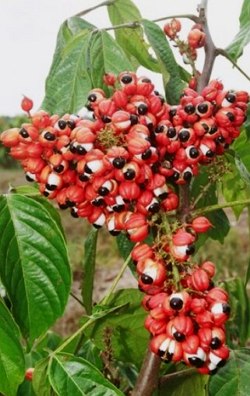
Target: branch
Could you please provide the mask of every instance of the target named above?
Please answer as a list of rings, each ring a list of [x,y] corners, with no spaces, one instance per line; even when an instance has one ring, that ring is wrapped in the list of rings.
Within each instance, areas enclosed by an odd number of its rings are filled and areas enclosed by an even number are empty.
[[[114,3],[117,0],[107,0],[101,3],[80,12],[74,15],[75,17],[79,17],[85,15],[90,12],[103,6],[108,6]]]
[[[155,22],[159,22],[163,21],[167,19],[171,19],[178,18],[178,19],[183,18],[189,19],[195,22],[196,23],[200,22],[199,21],[199,18],[195,15],[191,14],[176,14],[178,15],[174,15],[158,18],[151,21]]]
[[[238,65],[228,54],[224,49],[217,48],[216,51],[216,55],[220,55],[224,57],[231,62],[234,67],[243,75],[244,75],[244,77],[250,81],[250,76],[247,75]]]
[[[201,93],[202,90],[208,83],[209,82],[213,67],[216,56],[216,48],[213,42],[208,26],[206,14],[207,2],[207,0],[202,0],[200,5],[199,8],[199,22],[202,26],[203,30],[206,35],[206,41],[204,49],[205,49],[205,57],[203,69],[201,74],[199,78],[198,79],[197,91]]]
[[[158,386],[158,380],[161,361],[160,357],[152,353],[150,349],[148,349],[138,377],[134,388],[130,396],[151,396],[153,392]]]
[[[194,216],[198,216],[201,214],[210,212],[215,211],[219,209],[221,209],[244,205],[245,206],[250,205],[250,199],[244,199],[246,200],[241,200],[225,203],[221,204],[217,204],[201,208],[192,211],[192,215]]]

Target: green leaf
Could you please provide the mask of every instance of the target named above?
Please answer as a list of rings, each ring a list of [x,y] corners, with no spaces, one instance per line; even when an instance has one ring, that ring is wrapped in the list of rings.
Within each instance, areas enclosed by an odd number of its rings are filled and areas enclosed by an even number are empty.
[[[249,281],[250,277],[250,261],[249,259],[248,265],[245,281],[245,287]]]
[[[184,87],[180,74],[180,70],[169,44],[164,33],[160,27],[156,23],[146,20],[142,21],[146,36],[154,51],[156,55],[160,65],[165,87],[167,101],[171,104],[177,104],[179,101],[181,93]]]
[[[48,357],[42,360],[41,360],[36,364],[35,369],[32,380],[32,385],[36,396],[52,396],[53,391],[49,382],[48,371],[48,367],[49,359]]]
[[[230,298],[231,314],[227,326],[228,330],[228,334],[231,339],[232,343],[236,341],[240,346],[245,346],[248,338],[248,330],[250,317],[250,313],[249,298],[246,290],[245,285],[242,279],[237,277],[238,278],[231,279],[225,282],[224,285],[229,294]]]
[[[87,313],[89,316],[92,312],[92,298],[94,282],[95,267],[96,255],[96,248],[97,244],[98,230],[94,228],[92,228],[86,239],[85,244],[85,248],[83,265],[83,269],[84,275],[83,273],[82,294],[83,302]]]
[[[11,315],[9,311],[1,299],[0,300],[0,392],[7,396],[15,396],[19,385],[23,381],[25,368],[24,357],[22,347],[20,343],[20,334],[18,328]]]
[[[94,365],[94,366],[100,370],[104,369],[103,368],[103,362],[101,358],[101,352],[92,341],[88,339],[83,345],[79,352],[79,356],[83,358]]]
[[[199,175],[194,178],[191,185],[190,197],[193,201],[199,198],[197,204],[194,208],[204,208],[211,205],[218,203],[218,199],[217,186],[215,182],[211,182],[209,172],[206,165],[200,168]],[[196,245],[198,247],[204,244],[204,241],[209,237],[222,243],[223,243],[225,237],[228,233],[230,229],[229,221],[225,213],[222,209],[220,209],[215,211],[205,214],[208,219],[209,219],[213,226],[207,233],[200,235],[198,242]]]
[[[230,357],[228,362],[224,367],[220,369],[216,375],[211,377],[209,384],[209,396],[249,396],[249,384],[250,362],[250,349],[246,348],[242,348],[237,350],[231,350]]]
[[[235,161],[239,162],[239,158],[234,158],[228,155],[227,155],[230,163],[230,167],[229,171],[224,174],[221,181],[221,184],[223,196],[227,202],[231,202],[239,200],[247,199],[247,194],[246,185],[242,177],[241,179],[240,172],[238,166],[236,166]],[[240,206],[236,206],[232,207],[232,209],[237,219],[238,219],[244,208],[244,204]]]
[[[64,22],[58,34],[56,50],[53,59],[52,65],[46,81],[46,91],[45,98],[42,104],[42,108],[52,113],[64,114],[68,112],[76,113],[86,104],[88,92],[95,87],[103,88],[103,83],[102,79],[105,72],[109,72],[118,73],[125,69],[131,70],[132,66],[123,51],[111,36],[106,31],[97,31],[96,27],[77,17],[73,17]]]
[[[250,5],[249,0],[244,0],[241,11],[240,18],[239,17],[240,23],[240,29],[239,31],[230,44],[226,49],[226,50],[228,54],[232,59],[236,61],[243,53],[243,50],[246,45],[249,44],[250,40]]]
[[[135,244],[129,240],[125,234],[121,233],[116,237],[116,241],[119,252],[123,259],[126,260],[129,255],[131,252]],[[137,275],[135,267],[135,266],[132,259],[131,258],[128,264],[128,265],[131,271],[136,278]]]
[[[9,190],[10,193],[16,193],[22,195],[36,196],[40,196],[42,194],[38,191],[40,190],[34,185],[23,185],[19,186],[11,186]]]
[[[125,70],[133,70],[133,66],[125,54],[122,49],[111,36],[110,34],[103,30],[101,30],[92,34],[88,50],[88,56],[86,60],[86,67],[91,78],[92,83],[93,87],[99,87],[107,90],[103,82],[103,77],[105,73],[110,72],[114,73],[116,75]]]
[[[117,29],[115,31],[115,37],[118,43],[123,49],[129,58],[132,56],[138,60],[138,66],[142,65],[146,68],[155,72],[160,72],[160,69],[157,60],[150,55],[148,51],[148,46],[144,39],[143,33],[143,29],[139,25],[138,27]],[[117,0],[109,5],[108,6],[108,12],[110,20],[113,26],[136,21],[140,21],[142,17],[139,10],[131,0]]]
[[[59,354],[52,357],[49,367],[49,379],[52,386],[56,393],[60,396],[70,396],[68,395],[81,396],[89,395],[96,396],[123,396],[123,393],[118,390],[112,383],[110,383],[96,367],[83,358],[79,358],[72,355],[63,354]]]
[[[85,333],[89,338],[93,339],[97,347],[102,350],[105,350],[105,335],[107,331],[111,330],[112,334],[110,340],[114,358],[121,361],[135,364],[138,368],[140,366],[147,347],[149,336],[144,327],[144,321],[147,313],[141,308],[142,293],[136,289],[118,290],[113,296],[109,304],[110,307],[117,307],[126,304],[122,310],[115,313],[109,314],[95,322],[95,323],[86,329]]]
[[[64,238],[56,220],[51,215],[54,210],[48,210],[48,201],[45,206],[42,201],[16,194],[11,194],[0,197],[0,227],[3,231],[0,235],[0,275],[12,304],[12,312],[24,336],[33,340],[45,332],[63,312],[69,295],[71,280],[71,276],[66,247]]]
[[[166,381],[162,381],[160,387],[159,396],[171,395],[172,396],[185,396],[189,395],[202,396],[207,396],[206,388],[208,380],[208,376],[197,374],[199,373],[194,373],[192,369],[188,369],[183,371],[183,375],[181,378],[180,371],[178,377],[166,378]]]

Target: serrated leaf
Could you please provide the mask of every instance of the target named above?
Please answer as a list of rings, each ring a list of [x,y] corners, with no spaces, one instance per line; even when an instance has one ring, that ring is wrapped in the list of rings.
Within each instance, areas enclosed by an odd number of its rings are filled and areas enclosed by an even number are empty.
[[[176,61],[172,51],[164,33],[160,27],[155,23],[144,19],[142,22],[147,38],[153,49],[157,57],[159,64],[161,68],[161,72],[163,76],[167,101],[171,104],[177,104],[179,101],[181,93],[184,87],[184,85],[181,78],[179,66]]]
[[[0,227],[3,231],[0,235],[0,275],[12,304],[12,312],[24,336],[33,340],[45,332],[63,312],[69,295],[71,276],[66,247],[64,238],[60,228],[48,209],[49,202],[43,205],[42,201],[16,194],[11,194],[0,197]]]
[[[92,298],[94,283],[95,266],[96,256],[96,248],[97,244],[98,230],[94,228],[92,228],[86,239],[85,244],[84,258],[83,265],[83,272],[82,293],[83,303],[87,313],[89,316],[92,312]]]
[[[148,46],[144,39],[143,33],[143,29],[139,26],[132,28],[115,29],[115,35],[117,42],[123,49],[126,53],[129,58],[132,56],[137,59],[139,67],[141,65],[150,70],[156,72],[160,72],[160,69],[157,60],[150,55],[148,51]],[[136,21],[140,21],[142,17],[139,10],[134,3],[130,0],[116,0],[116,1],[108,5],[108,12],[110,20],[113,26]]]
[[[52,113],[64,114],[65,113],[76,113],[86,104],[88,92],[95,87],[103,88],[103,76],[105,72],[109,72],[118,73],[125,69],[133,69],[125,54],[112,37],[106,31],[97,31],[95,27],[77,16],[69,19],[61,26],[58,36],[56,49],[50,71],[46,81],[46,92],[44,100],[42,104],[42,108]]]
[[[19,385],[23,380],[25,367],[24,356],[21,344],[20,343],[20,334],[18,328],[11,315],[9,311],[1,299],[0,300],[0,391],[3,395],[10,396],[16,396],[17,389]]]
[[[243,50],[245,46],[249,44],[250,40],[250,5],[249,0],[244,0],[241,11],[240,18],[239,17],[240,23],[240,29],[239,31],[230,44],[226,49],[226,51],[231,58],[236,61],[243,53]]]
[[[145,351],[146,351],[149,338],[148,332],[144,329],[144,322],[146,314],[141,305],[142,293],[135,289],[118,290],[113,296],[109,304],[110,307],[116,307],[124,304],[128,304],[122,310],[122,312],[112,313],[97,321],[86,330],[85,334],[92,339],[93,339],[98,348],[102,350],[105,349],[105,332],[110,328],[112,333],[110,339],[114,358],[118,360],[132,363],[139,367],[140,367]]]
[[[243,280],[237,277],[224,282],[224,286],[229,294],[230,298],[231,314],[227,326],[228,330],[228,334],[232,342],[237,341],[239,346],[245,346],[248,338],[248,328],[249,324],[250,314],[249,298]]]
[[[91,396],[123,396],[123,393],[118,390],[113,384],[109,382],[97,368],[86,360],[72,355],[62,354],[57,354],[51,358],[51,361],[49,367],[49,380],[55,392],[60,396],[67,396],[71,395],[78,396],[83,396],[87,395]]]
[[[206,388],[208,380],[207,376],[192,372],[192,370],[183,370],[183,377],[180,376],[180,371],[177,378],[173,378],[165,381],[164,383],[162,380],[160,387],[159,396],[171,395],[172,396],[185,396],[189,395],[202,396],[207,396]]]
[[[230,354],[230,358],[226,365],[218,371],[216,375],[211,377],[209,384],[209,396],[249,396],[249,383],[250,361],[250,349],[246,348],[242,348],[237,350],[231,350]]]

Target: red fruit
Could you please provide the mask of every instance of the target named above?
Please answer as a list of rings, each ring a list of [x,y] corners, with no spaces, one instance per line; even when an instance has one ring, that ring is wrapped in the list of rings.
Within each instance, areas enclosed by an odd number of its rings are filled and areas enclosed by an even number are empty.
[[[132,259],[137,262],[138,261],[142,259],[151,258],[153,257],[153,251],[152,247],[151,247],[145,243],[140,243],[135,246],[132,251],[131,254]]]
[[[112,73],[105,73],[103,77],[103,81],[105,85],[110,86],[114,86],[116,81],[116,76]]]
[[[215,275],[215,266],[213,262],[209,261],[204,261],[206,262],[202,263],[201,268],[206,271],[211,278]]]
[[[147,259],[139,261],[136,267],[136,269],[139,275],[142,283],[148,285],[154,285],[158,286],[162,285],[166,278],[166,271],[165,266],[161,263],[157,261],[147,258]]]
[[[19,133],[20,129],[18,128],[11,128],[1,133],[0,137],[0,141],[7,147],[14,147],[18,145],[19,141]]]
[[[21,102],[21,106],[22,110],[28,112],[29,114],[29,112],[33,107],[33,101],[27,97],[25,95]]]
[[[206,296],[206,299],[208,303],[214,303],[218,301],[228,302],[228,296],[227,292],[223,289],[219,287],[215,287],[208,291],[208,292]]]
[[[174,39],[179,31],[181,30],[181,23],[178,19],[174,18],[169,22],[170,23],[165,24],[163,28],[164,32],[170,39]]]
[[[25,373],[25,379],[29,381],[32,381],[33,375],[35,369],[33,368],[28,368]]]
[[[208,289],[210,285],[210,278],[205,270],[198,268],[200,269],[195,270],[191,275],[191,284],[194,289],[198,291],[204,291]]]
[[[205,43],[206,37],[205,33],[200,30],[196,28],[191,30],[188,35],[188,43],[190,47],[195,49],[198,48],[203,47]]]

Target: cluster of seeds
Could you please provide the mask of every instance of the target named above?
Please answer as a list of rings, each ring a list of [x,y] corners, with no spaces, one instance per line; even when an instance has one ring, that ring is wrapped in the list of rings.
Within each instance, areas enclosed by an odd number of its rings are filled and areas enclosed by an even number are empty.
[[[214,264],[207,261],[198,266],[190,261],[197,234],[207,231],[211,225],[205,217],[194,218],[190,225],[173,227],[166,219],[169,213],[178,209],[179,203],[176,186],[190,182],[192,176],[198,174],[200,164],[209,165],[217,155],[221,155],[240,133],[240,127],[245,120],[249,97],[245,91],[226,91],[218,80],[212,81],[199,93],[189,87],[183,91],[179,104],[171,107],[155,89],[152,83],[147,77],[138,77],[133,72],[123,72],[118,77],[106,73],[104,80],[111,94],[108,98],[102,89],[96,88],[89,93],[87,105],[88,113],[85,117],[68,114],[62,116],[49,114],[42,110],[31,115],[32,102],[26,99],[23,105],[30,116],[30,122],[1,133],[1,142],[10,149],[11,157],[19,160],[25,171],[27,180],[36,182],[42,194],[51,199],[55,199],[61,209],[70,209],[72,216],[85,218],[97,228],[105,225],[113,236],[125,231],[128,238],[136,244],[132,252],[139,278],[139,288],[146,293],[143,304],[149,312],[145,325],[152,335],[151,349],[165,360],[180,361],[196,367],[203,373],[214,373],[228,358],[229,352],[225,344],[225,331],[224,324],[229,315],[228,297],[225,291],[213,285],[212,280],[215,271]],[[156,236],[151,247],[144,242],[151,227]]]
[[[191,263],[190,257],[194,251],[194,244],[197,234],[207,231],[212,224],[203,216],[195,219],[185,228],[179,228],[173,233],[163,234],[156,245],[150,246],[145,243],[138,243],[131,252],[139,277],[139,287],[146,294],[143,300],[143,306],[149,313],[145,322],[145,326],[152,336],[150,345],[152,351],[161,357],[163,361],[182,362],[189,366],[196,367],[201,374],[213,374],[226,363],[229,356],[229,350],[225,343],[225,323],[230,313],[230,307],[228,303],[228,295],[222,288],[214,286],[212,279],[215,273],[215,265],[210,261],[205,261],[199,265]]]

